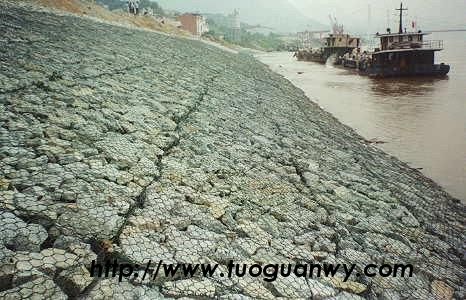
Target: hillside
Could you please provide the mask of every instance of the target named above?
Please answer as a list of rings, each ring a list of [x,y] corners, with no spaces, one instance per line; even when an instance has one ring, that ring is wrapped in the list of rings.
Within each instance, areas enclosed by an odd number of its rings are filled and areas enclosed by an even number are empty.
[[[153,18],[148,16],[139,16],[135,17],[128,14],[125,10],[121,9],[110,10],[105,8],[94,1],[88,0],[27,0],[22,2],[27,2],[71,13],[84,16],[93,17],[103,21],[111,22],[128,26],[132,26],[183,36],[189,36],[188,33],[173,26],[159,22]],[[124,1],[121,6],[124,8]]]
[[[108,23],[13,1],[0,1],[0,38],[0,243],[0,299],[276,299],[462,299],[464,278],[465,207],[418,171],[376,148],[307,98],[302,91],[251,57],[227,52],[201,42]],[[247,264],[355,264],[358,271],[366,264],[414,264],[413,278],[354,275],[346,279],[342,269],[333,277],[280,276],[269,282],[253,275],[225,277],[229,260]],[[220,271],[211,276],[156,275],[156,264],[163,263],[217,263]],[[116,260],[136,272],[128,274],[126,267],[108,278],[91,277],[92,262],[111,265]]]
[[[259,24],[263,26],[272,27],[276,33],[293,33],[308,29],[315,30],[328,29],[328,25],[322,24],[305,16],[286,0],[256,0],[252,1],[248,0],[226,1],[207,0],[159,0],[158,2],[162,7],[176,10],[206,13],[217,13],[228,14],[239,8],[241,21],[246,23],[255,25]]]

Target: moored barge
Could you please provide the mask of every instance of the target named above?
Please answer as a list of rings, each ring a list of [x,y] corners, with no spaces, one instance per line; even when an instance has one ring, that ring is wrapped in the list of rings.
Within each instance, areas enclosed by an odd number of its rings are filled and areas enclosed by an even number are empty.
[[[375,49],[374,52],[367,55],[359,55],[359,53],[349,52],[340,59],[342,65],[357,68],[361,74],[373,77],[390,77],[413,76],[444,76],[448,74],[450,70],[450,66],[443,63],[439,64],[435,64],[435,53],[439,51],[443,50],[443,41],[438,40],[434,41],[425,40],[424,37],[429,34],[421,31],[413,32],[408,32],[403,29],[403,11],[406,10],[401,3],[399,10],[400,14],[399,28],[398,33],[392,33],[389,28],[385,34],[375,34],[380,40],[380,47]]]
[[[323,39],[324,41],[324,46],[320,48],[312,48],[298,49],[295,55],[299,61],[309,61],[322,63],[326,63],[329,57],[333,56],[338,57],[343,55],[348,52],[360,47],[360,38],[354,37],[348,34],[345,34],[342,25],[338,25],[336,19],[335,20],[333,26],[333,32]]]

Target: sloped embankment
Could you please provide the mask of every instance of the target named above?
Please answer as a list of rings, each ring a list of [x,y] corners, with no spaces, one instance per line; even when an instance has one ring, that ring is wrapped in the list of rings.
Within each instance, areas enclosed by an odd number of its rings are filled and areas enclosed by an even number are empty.
[[[0,227],[0,297],[22,298],[32,295],[46,299],[75,298],[102,298],[223,297],[227,299],[266,298],[346,298],[372,297],[424,299],[456,296],[461,299],[464,270],[461,246],[464,240],[465,211],[463,206],[428,179],[398,160],[363,142],[360,137],[309,101],[301,91],[251,58],[222,51],[198,42],[173,38],[149,32],[129,29],[21,6],[14,7],[5,1],[0,4],[0,66]],[[90,260],[115,258],[141,264],[149,259],[192,263],[203,262],[292,263],[302,262],[391,263],[412,263],[415,269],[413,278],[352,277],[345,284],[340,277],[332,280],[287,277],[268,283],[256,278],[161,278],[155,282],[141,282],[138,278],[118,283],[116,279],[97,280],[89,277]]]

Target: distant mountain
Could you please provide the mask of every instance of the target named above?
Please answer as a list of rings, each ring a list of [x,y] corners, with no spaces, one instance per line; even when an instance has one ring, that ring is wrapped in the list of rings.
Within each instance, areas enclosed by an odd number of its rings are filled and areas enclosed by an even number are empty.
[[[297,9],[286,0],[240,0],[230,1],[208,0],[156,0],[164,9],[177,10],[181,12],[220,13],[225,14],[229,14],[235,9],[240,10],[240,20],[246,23],[255,25],[259,24],[265,26],[274,28],[276,32],[295,32],[307,29],[317,30],[328,29],[330,27],[305,16]]]

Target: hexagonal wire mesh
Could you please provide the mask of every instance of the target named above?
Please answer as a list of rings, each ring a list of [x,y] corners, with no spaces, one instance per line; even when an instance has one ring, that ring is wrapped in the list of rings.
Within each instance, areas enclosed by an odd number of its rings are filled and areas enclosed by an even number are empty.
[[[432,182],[399,161],[360,141],[358,136],[312,103],[288,82],[246,56],[234,55],[200,43],[59,14],[28,5],[5,1],[0,4],[1,53],[0,94],[0,225],[0,299],[43,298],[115,299],[180,297],[234,299],[277,298],[351,299],[370,298],[397,299],[463,299],[464,259],[461,248],[464,240],[465,209]],[[158,277],[98,278],[90,276],[92,260],[102,264],[113,259],[138,265],[134,271],[141,275],[147,262],[219,264],[218,271],[212,276],[165,276],[160,272]],[[249,275],[226,277],[230,260],[240,264],[357,264],[355,271],[346,281],[344,269],[339,269],[335,277],[278,276],[273,282]],[[414,270],[412,278],[372,276],[364,275],[364,266],[370,264],[413,264]]]

